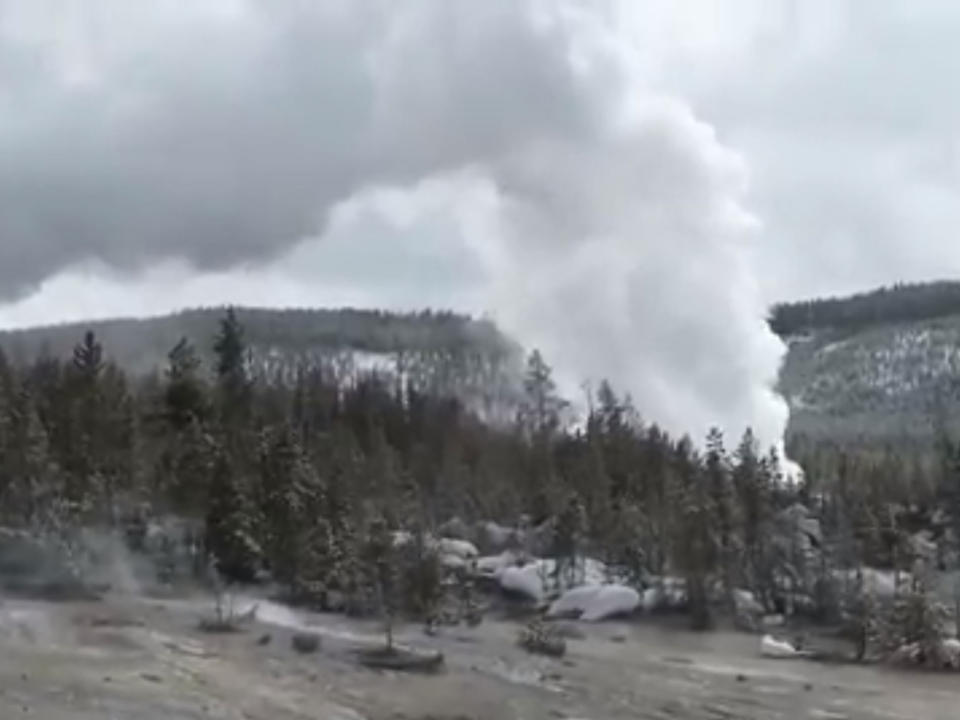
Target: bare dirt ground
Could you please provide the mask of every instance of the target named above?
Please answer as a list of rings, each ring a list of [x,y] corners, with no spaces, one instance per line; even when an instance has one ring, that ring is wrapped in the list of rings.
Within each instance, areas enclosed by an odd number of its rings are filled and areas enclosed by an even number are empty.
[[[0,606],[0,719],[30,717],[42,720],[149,720],[218,718],[245,720],[507,720],[644,718],[665,720],[766,718],[952,720],[960,703],[960,680],[955,676],[900,672],[878,668],[822,665],[807,661],[771,661],[759,657],[757,637],[724,632],[697,635],[648,623],[614,623],[579,626],[585,637],[570,641],[566,659],[531,657],[515,646],[517,623],[489,620],[477,629],[451,628],[427,638],[417,625],[403,628],[401,642],[445,652],[446,671],[435,675],[412,675],[359,669],[352,660],[355,648],[375,641],[376,625],[330,616],[298,614],[271,604],[261,604],[260,621],[239,634],[213,636],[196,631],[197,620],[209,609],[209,601],[153,600],[116,596],[97,603],[47,604],[6,599]],[[323,638],[317,654],[300,656],[290,646],[295,626],[308,627]]]

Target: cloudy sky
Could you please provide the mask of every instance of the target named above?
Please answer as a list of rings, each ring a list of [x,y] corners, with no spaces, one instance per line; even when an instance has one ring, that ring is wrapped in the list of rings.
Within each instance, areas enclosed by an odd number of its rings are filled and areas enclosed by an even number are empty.
[[[525,343],[542,347],[568,387],[605,376],[632,392],[645,415],[698,434],[714,422],[736,430],[749,423],[775,439],[787,411],[769,389],[783,350],[762,323],[769,301],[852,291],[896,281],[960,276],[960,250],[951,235],[960,224],[960,101],[951,84],[960,69],[960,5],[949,0],[285,0],[0,0],[0,325],[15,326],[89,317],[151,314],[195,304],[441,306],[490,315]]]

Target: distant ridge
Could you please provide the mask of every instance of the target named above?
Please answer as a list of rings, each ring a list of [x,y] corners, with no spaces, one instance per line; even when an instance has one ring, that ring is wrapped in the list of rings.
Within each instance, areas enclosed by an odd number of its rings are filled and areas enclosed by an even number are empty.
[[[787,342],[789,349],[780,373],[779,386],[791,409],[787,440],[810,439],[883,448],[930,445],[943,433],[960,436],[960,281],[939,281],[930,283],[897,285],[843,298],[820,299],[774,306],[769,326]]]
[[[855,331],[877,324],[926,320],[960,314],[960,281],[945,280],[927,283],[899,284],[849,296],[818,299],[774,305],[769,321],[772,330],[782,338],[810,331],[827,329]]]
[[[378,354],[408,353],[467,353],[506,359],[520,354],[520,347],[489,321],[451,312],[429,310],[404,313],[350,308],[332,309],[273,309],[237,307],[236,313],[245,330],[247,341],[254,352],[293,357],[306,353],[349,351]],[[150,373],[163,366],[168,352],[183,337],[194,343],[202,357],[209,357],[213,338],[226,307],[192,309],[168,315],[140,319],[126,318],[69,323],[0,332],[0,347],[15,362],[28,362],[43,354],[66,358],[87,329],[96,333],[108,358],[131,373]]]

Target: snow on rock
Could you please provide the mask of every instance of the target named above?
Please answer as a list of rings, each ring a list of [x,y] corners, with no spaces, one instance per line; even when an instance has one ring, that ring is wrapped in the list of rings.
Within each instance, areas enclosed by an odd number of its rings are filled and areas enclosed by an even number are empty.
[[[471,529],[460,517],[455,516],[442,524],[437,528],[437,533],[440,537],[464,540],[471,539]]]
[[[468,560],[458,555],[444,553],[440,555],[440,563],[443,568],[447,570],[463,570],[468,568],[470,564]]]
[[[566,592],[552,604],[546,615],[551,618],[569,617],[581,615],[600,592],[602,586],[590,584],[575,588]]]
[[[583,583],[588,585],[593,584],[601,584],[605,583],[608,577],[608,568],[604,562],[592,558],[586,558],[583,562]]]
[[[659,601],[661,594],[660,589],[651,587],[644,590],[641,599],[640,605],[645,612],[650,613],[655,611],[658,607]]]
[[[616,584],[584,585],[568,591],[552,604],[547,615],[553,618],[579,615],[583,621],[594,622],[621,615],[632,613],[639,607],[641,601],[640,594],[632,588]]]
[[[753,615],[760,615],[764,614],[765,610],[762,604],[758,601],[753,593],[747,590],[741,589],[734,589],[733,595],[736,612],[741,613],[747,613]]]
[[[941,655],[945,667],[956,670],[960,670],[960,640],[953,638],[946,638],[941,641]]]
[[[438,541],[437,547],[442,556],[455,556],[465,560],[471,560],[479,557],[479,553],[475,545],[469,541],[447,538],[443,538]]]
[[[407,531],[396,531],[391,534],[394,548],[401,548],[413,543],[413,535]]]
[[[765,635],[761,641],[761,655],[768,658],[779,659],[794,659],[803,657],[803,654],[788,642],[779,640],[770,635]]]
[[[545,584],[544,579],[549,576],[545,561],[537,561],[526,565],[522,567],[512,566],[504,568],[500,574],[499,581],[503,590],[517,594],[539,603],[544,600],[545,592]]]
[[[589,602],[583,612],[581,619],[590,622],[594,622],[617,616],[629,614],[637,609],[640,603],[640,595],[635,589],[620,585],[602,585],[599,591]]]
[[[488,556],[479,558],[476,563],[476,571],[479,576],[487,577],[495,579],[499,579],[502,573],[506,568],[518,566],[518,557],[514,552],[507,551],[498,555]]]
[[[912,576],[908,573],[879,570],[871,567],[861,567],[863,587],[866,592],[879,599],[891,599],[897,594],[897,590],[910,586]],[[852,569],[835,571],[835,579],[853,587],[858,582],[857,569]]]
[[[499,552],[507,551],[511,548],[518,548],[522,546],[522,533],[516,529],[500,525],[492,520],[479,525],[477,535],[478,543],[488,551]]]

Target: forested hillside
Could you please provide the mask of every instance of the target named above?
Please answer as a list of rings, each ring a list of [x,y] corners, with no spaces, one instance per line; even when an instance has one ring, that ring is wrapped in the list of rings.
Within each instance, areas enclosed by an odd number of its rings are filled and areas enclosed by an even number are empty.
[[[178,541],[162,528],[157,574],[167,582],[183,569],[176,559],[187,551],[194,575],[238,582],[273,582],[291,601],[361,613],[402,614],[432,620],[453,586],[470,613],[469,593],[480,566],[450,565],[435,537],[455,543],[478,527],[502,555],[490,557],[505,591],[510,577],[539,600],[585,581],[588,566],[598,568],[638,605],[642,589],[655,607],[688,611],[694,627],[707,628],[715,611],[740,611],[737,598],[751,598],[751,611],[805,612],[814,617],[872,624],[874,610],[851,611],[865,591],[863,577],[851,584],[850,568],[862,565],[903,570],[919,557],[909,542],[921,530],[930,563],[956,562],[960,525],[960,448],[945,443],[941,466],[918,481],[897,456],[873,456],[839,444],[827,456],[819,445],[803,457],[809,474],[799,484],[783,483],[777,452],[761,449],[748,428],[730,451],[719,428],[710,433],[701,452],[690,439],[673,437],[641,418],[628,399],[603,382],[584,417],[568,422],[566,401],[557,392],[549,365],[537,350],[527,356],[509,422],[492,423],[458,396],[423,387],[412,374],[359,368],[344,374],[335,357],[313,356],[291,374],[266,372],[253,360],[240,313],[222,312],[211,337],[181,338],[172,344],[161,373],[137,376],[118,366],[95,331],[84,331],[64,357],[48,352],[26,363],[0,353],[0,530],[9,550],[35,538],[72,562],[84,554],[83,530],[123,532],[132,549],[145,547],[170,518],[188,528]],[[890,637],[902,643],[898,604],[892,608]],[[905,600],[933,607],[922,583]],[[939,647],[940,627],[930,627],[928,634]]]
[[[492,356],[501,355],[505,357],[519,353],[519,347],[499,332],[493,323],[449,312],[390,313],[385,311],[350,309],[283,309],[236,308],[235,313],[244,327],[249,348],[259,356],[278,355],[298,360],[314,353],[325,354],[342,350],[350,350],[373,354],[474,352]],[[78,336],[91,329],[101,341],[112,361],[132,373],[147,373],[163,367],[169,350],[183,337],[195,339],[198,351],[204,360],[212,358],[212,348],[207,340],[213,337],[224,312],[223,307],[191,310],[157,318],[105,320],[0,332],[0,344],[11,358],[19,362],[29,362],[43,354],[62,356],[71,352]]]
[[[788,344],[789,351],[781,373],[780,388],[791,406],[790,435],[876,445],[930,444],[940,432],[960,430],[960,283],[943,282],[926,285],[905,285],[844,299],[819,300],[774,307],[770,324]]]
[[[394,313],[374,310],[340,309],[294,309],[282,310],[237,308],[234,315],[244,328],[247,370],[253,375],[291,384],[304,369],[322,365],[336,372],[340,379],[373,369],[388,374],[402,373],[414,388],[431,394],[455,396],[486,416],[498,412],[511,412],[517,395],[522,367],[522,348],[500,332],[493,323],[449,312]],[[195,309],[157,318],[110,320],[0,332],[0,345],[15,364],[29,364],[39,358],[69,357],[79,337],[91,330],[104,349],[105,359],[139,379],[160,373],[167,364],[169,351],[183,338],[190,340],[207,377],[211,377],[215,354],[211,339],[216,333],[225,309]]]
[[[843,474],[857,482],[881,483],[907,481],[914,487],[932,489],[953,460],[944,456],[944,447],[960,436],[960,283],[941,282],[915,285],[900,285],[844,299],[836,298],[776,306],[769,322],[789,347],[780,376],[779,387],[791,409],[787,435],[788,453],[815,475],[835,478]]]

